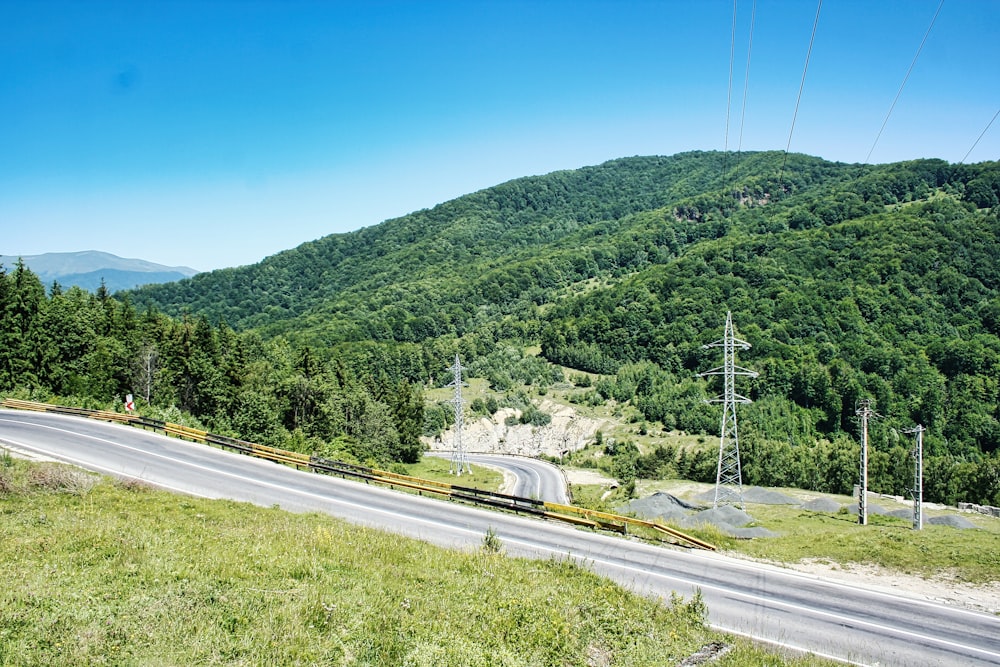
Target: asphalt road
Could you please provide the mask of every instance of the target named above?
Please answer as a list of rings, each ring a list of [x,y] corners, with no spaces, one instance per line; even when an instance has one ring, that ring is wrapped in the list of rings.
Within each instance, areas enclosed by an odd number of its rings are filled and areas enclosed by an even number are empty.
[[[701,589],[713,627],[859,664],[884,666],[893,665],[1000,665],[1000,617],[900,596],[887,591],[863,589],[707,552],[652,545],[561,525],[417,496],[307,472],[166,437],[125,426],[60,415],[0,410],[0,443],[43,454],[107,474],[137,478],[176,491],[214,498],[228,498],[297,511],[317,511],[450,547],[476,548],[491,526],[511,554],[545,558],[572,558],[634,590],[668,599],[672,591],[688,596]]]
[[[513,488],[507,488],[507,493],[525,498],[531,498],[554,503],[565,504],[569,502],[565,479],[560,469],[556,466],[541,460],[515,456],[475,453],[467,453],[466,458],[470,463],[500,469],[514,478]],[[441,458],[450,458],[452,453],[443,450],[430,453]],[[454,484],[461,484],[461,478],[456,478]]]

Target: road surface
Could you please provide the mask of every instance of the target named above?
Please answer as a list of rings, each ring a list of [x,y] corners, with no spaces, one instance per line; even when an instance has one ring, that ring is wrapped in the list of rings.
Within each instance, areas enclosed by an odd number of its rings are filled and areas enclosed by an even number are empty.
[[[700,590],[709,609],[710,623],[718,629],[859,664],[884,666],[895,665],[962,666],[1000,665],[1000,617],[900,596],[887,591],[860,589],[774,567],[745,562],[714,553],[654,545],[538,520],[431,499],[303,471],[124,426],[61,415],[0,410],[0,442],[43,454],[107,474],[137,478],[175,491],[214,498],[228,498],[297,511],[321,511],[357,523],[400,533],[448,547],[478,548],[488,528],[492,528],[511,554],[543,558],[574,558],[588,567],[636,591],[668,599],[673,590],[687,597]]]
[[[507,487],[503,492],[525,498],[530,498],[554,503],[569,504],[565,478],[558,467],[545,461],[524,457],[477,453],[467,453],[466,458],[470,463],[499,469],[514,479],[513,484]],[[427,453],[442,458],[450,458],[453,453],[445,451],[435,451]],[[461,485],[461,477],[454,479],[455,484]]]

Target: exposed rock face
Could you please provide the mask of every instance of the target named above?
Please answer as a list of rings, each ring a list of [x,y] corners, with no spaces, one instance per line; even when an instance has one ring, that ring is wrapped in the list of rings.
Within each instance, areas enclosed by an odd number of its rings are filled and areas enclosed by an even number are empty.
[[[463,429],[462,440],[466,451],[536,456],[540,455],[557,456],[564,452],[580,449],[593,439],[597,431],[608,428],[608,420],[580,416],[573,407],[563,405],[544,399],[539,405],[539,409],[552,416],[551,423],[545,426],[537,426],[518,424],[507,426],[506,421],[508,417],[520,417],[520,411],[509,408],[500,409],[490,418],[471,419],[467,417]],[[448,429],[438,438],[424,438],[425,443],[431,450],[452,450],[454,440],[454,429]]]

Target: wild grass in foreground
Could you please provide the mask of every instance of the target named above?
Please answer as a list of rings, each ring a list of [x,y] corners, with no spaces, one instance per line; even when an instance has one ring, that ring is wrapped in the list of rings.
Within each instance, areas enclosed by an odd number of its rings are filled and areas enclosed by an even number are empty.
[[[15,461],[0,470],[0,665],[423,665],[467,667],[478,665],[674,665],[712,641],[729,641],[705,627],[701,599],[657,601],[641,598],[568,562],[522,560],[504,556],[496,537],[483,548],[457,552],[351,525],[320,515],[299,515],[232,502],[200,500],[151,489],[141,484],[105,481],[64,466]],[[786,660],[740,640],[716,665],[828,665],[809,658]]]

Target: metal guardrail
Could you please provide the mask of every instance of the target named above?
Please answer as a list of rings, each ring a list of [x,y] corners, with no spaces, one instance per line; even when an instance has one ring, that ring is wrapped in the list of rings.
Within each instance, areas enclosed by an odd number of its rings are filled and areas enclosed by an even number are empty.
[[[511,495],[415,477],[257,444],[177,424],[122,413],[60,406],[8,398],[1,403],[5,408],[66,414],[148,428],[183,439],[216,446],[243,454],[317,472],[414,490],[421,494],[426,493],[483,506],[552,519],[576,525],[626,534],[629,526],[645,528],[664,536],[673,543],[709,550],[717,550],[714,545],[662,524],[610,513]]]

